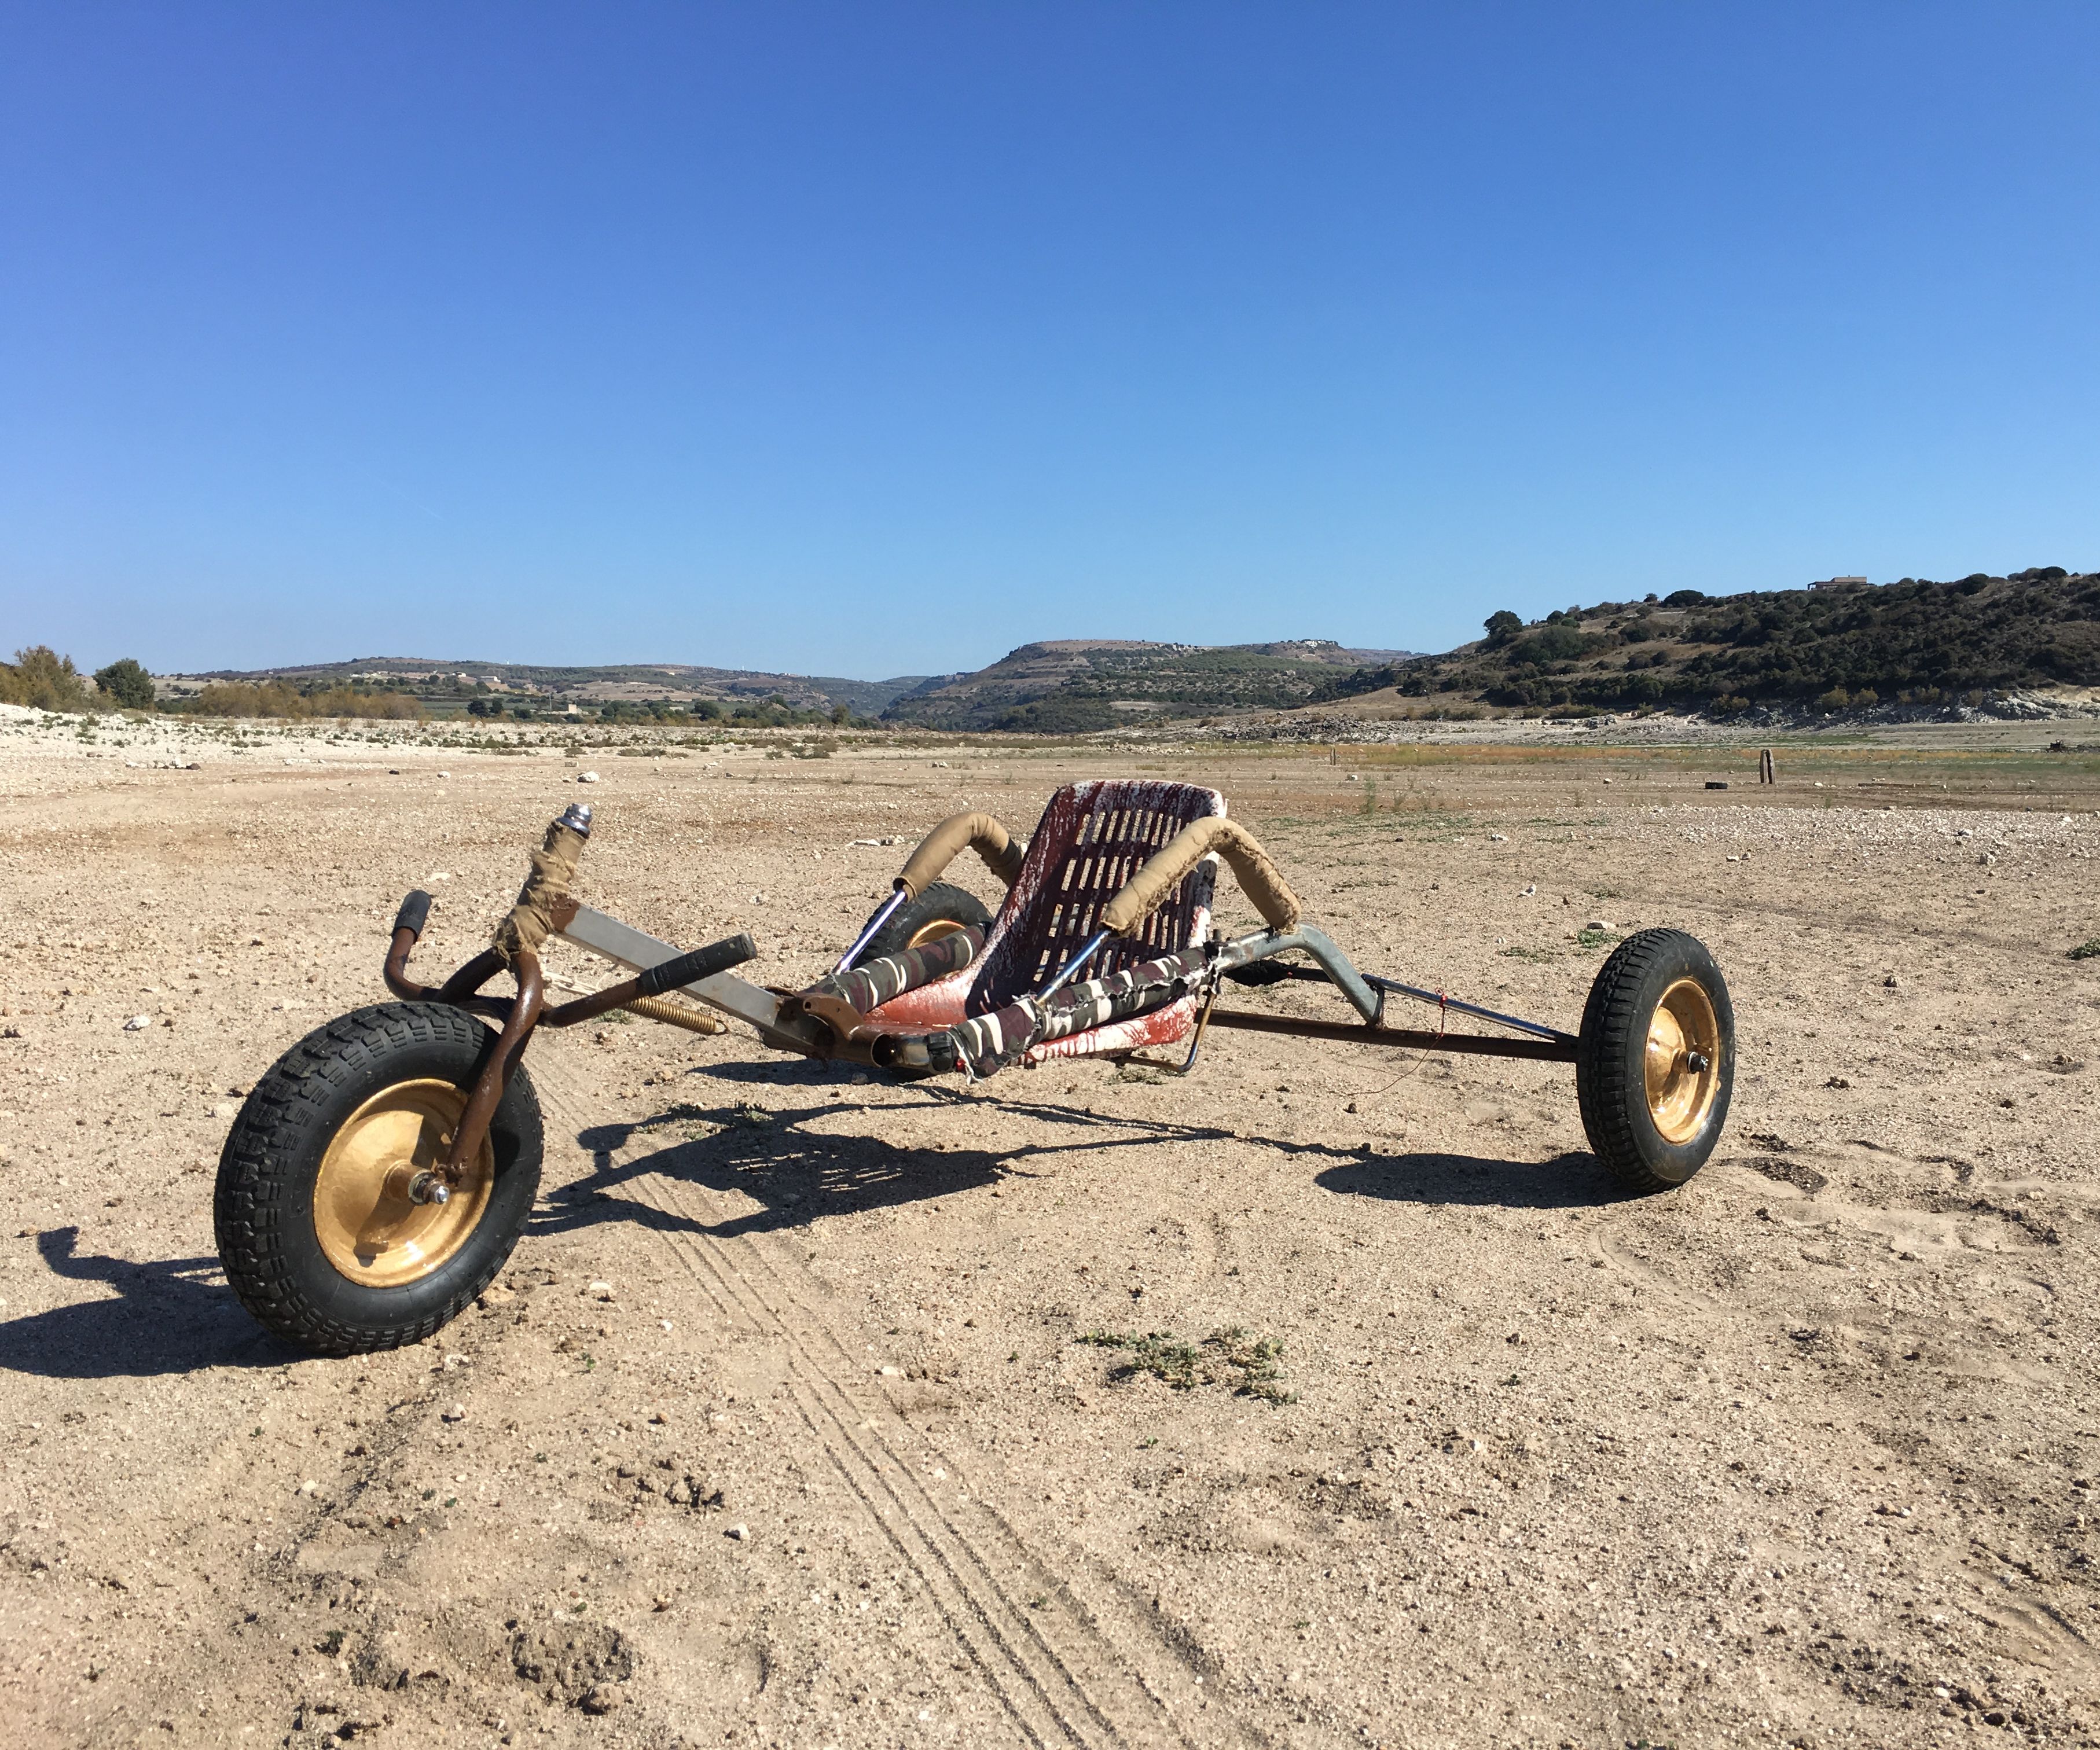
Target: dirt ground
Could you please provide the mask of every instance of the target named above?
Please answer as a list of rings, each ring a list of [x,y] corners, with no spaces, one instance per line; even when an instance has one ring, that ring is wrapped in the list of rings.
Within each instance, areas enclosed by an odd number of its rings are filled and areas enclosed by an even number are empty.
[[[654,744],[508,756],[407,741],[16,738],[0,760],[0,1699],[11,1745],[1114,1746],[2091,1744],[2100,1729],[2100,1458],[2094,1164],[2100,961],[2066,956],[2100,929],[2100,762],[2045,751],[2045,725],[2024,745],[1788,746],[1763,791],[1742,749],[1452,747],[1119,753],[848,745],[822,760]],[[752,929],[767,981],[798,984],[827,967],[925,827],[967,804],[1026,827],[1058,782],[1140,770],[1214,782],[1272,847],[1321,921],[1368,966],[1571,1027],[1612,934],[1667,923],[1705,939],[1729,975],[1741,1031],[1734,1116],[1713,1164],[1677,1192],[1623,1197],[1586,1154],[1568,1069],[1213,1033],[1191,1077],[1097,1062],[898,1087],[639,1022],[547,1036],[527,1060],[549,1118],[541,1201],[499,1289],[431,1343],[356,1362],[308,1360],[261,1334],[227,1290],[212,1252],[211,1175],[238,1102],[274,1056],[333,1014],[373,1002],[392,910],[412,885],[441,896],[417,966],[446,969],[483,943],[547,818],[578,794],[598,806],[581,897],[681,945]],[[1086,1341],[1155,1333],[1196,1346],[1185,1390],[1133,1364],[1171,1351]],[[1233,1000],[1345,1019],[1333,994],[1298,985]]]

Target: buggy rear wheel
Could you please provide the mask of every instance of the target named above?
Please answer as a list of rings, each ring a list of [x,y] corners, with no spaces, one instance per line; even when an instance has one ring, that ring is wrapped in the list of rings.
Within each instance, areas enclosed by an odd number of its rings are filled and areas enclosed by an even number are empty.
[[[1648,1192],[1683,1184],[1705,1165],[1719,1139],[1730,1102],[1735,1062],[1733,1011],[1722,973],[1704,945],[1683,931],[1643,930],[1619,946],[1599,972],[1586,1006],[1577,1056],[1577,1091],[1584,1127],[1596,1155],[1630,1189]]]
[[[341,1355],[387,1349],[426,1338],[450,1320],[483,1289],[514,1250],[536,1195],[543,1138],[537,1100],[523,1066],[514,1069],[482,1147],[444,1202],[415,1200],[416,1179],[441,1164],[495,1035],[468,1014],[429,1003],[371,1007],[333,1021],[298,1043],[258,1082],[231,1130],[220,1162],[214,1209],[219,1254],[233,1288],[249,1312],[273,1333],[318,1354]]]
[[[962,888],[942,881],[929,884],[916,898],[905,902],[887,919],[854,963],[855,966],[917,948],[967,928],[989,929],[992,915],[976,897]]]

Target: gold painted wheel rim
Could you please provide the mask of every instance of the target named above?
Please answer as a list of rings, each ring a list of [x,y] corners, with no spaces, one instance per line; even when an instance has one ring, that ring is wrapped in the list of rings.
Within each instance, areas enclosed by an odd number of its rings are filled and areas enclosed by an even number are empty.
[[[912,935],[905,946],[907,950],[920,949],[933,942],[962,932],[966,926],[950,919],[936,919],[924,925]]]
[[[1698,1135],[1708,1120],[1718,1092],[1721,1052],[1719,1022],[1710,995],[1697,980],[1685,976],[1665,990],[1652,1016],[1645,1048],[1645,1091],[1652,1121],[1665,1142],[1680,1145]]]
[[[368,1287],[399,1287],[426,1278],[452,1258],[474,1230],[493,1191],[493,1148],[487,1139],[445,1203],[415,1203],[401,1192],[398,1166],[430,1171],[442,1164],[467,1100],[465,1091],[442,1079],[420,1079],[395,1084],[368,1100],[337,1132],[324,1158],[314,1188],[313,1215],[316,1236],[329,1262],[344,1277]]]

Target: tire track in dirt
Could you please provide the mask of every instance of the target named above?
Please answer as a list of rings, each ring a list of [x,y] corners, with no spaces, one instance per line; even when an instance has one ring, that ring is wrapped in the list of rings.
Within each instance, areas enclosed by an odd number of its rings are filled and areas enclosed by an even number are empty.
[[[1222,1714],[1196,1685],[1189,1665],[1112,1580],[1105,1593],[1057,1571],[863,1373],[816,1306],[807,1274],[750,1233],[723,1241],[701,1230],[735,1218],[708,1192],[655,1173],[628,1179],[628,1191],[677,1225],[649,1228],[726,1323],[779,1347],[796,1413],[862,1514],[928,1590],[968,1659],[1028,1740],[1046,1750],[1110,1750],[1118,1746],[1177,1746],[1190,1750],[1264,1742]],[[597,1123],[588,1094],[545,1065],[536,1077],[548,1110],[577,1135]],[[936,1469],[947,1473],[940,1496],[928,1483]]]

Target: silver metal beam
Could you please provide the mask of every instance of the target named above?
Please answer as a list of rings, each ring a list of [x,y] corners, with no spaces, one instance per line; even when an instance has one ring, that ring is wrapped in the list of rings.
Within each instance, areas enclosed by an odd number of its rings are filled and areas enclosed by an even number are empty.
[[[814,1047],[819,1043],[809,1023],[800,1020],[784,1021],[779,1016],[779,1000],[769,991],[726,971],[680,988],[687,994],[754,1027],[792,1048],[797,1041]],[[636,971],[646,971],[678,955],[682,950],[591,908],[578,906],[575,915],[558,933],[563,940]]]

